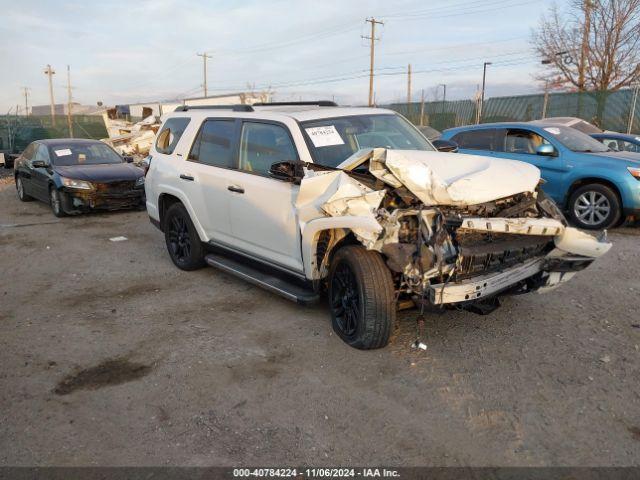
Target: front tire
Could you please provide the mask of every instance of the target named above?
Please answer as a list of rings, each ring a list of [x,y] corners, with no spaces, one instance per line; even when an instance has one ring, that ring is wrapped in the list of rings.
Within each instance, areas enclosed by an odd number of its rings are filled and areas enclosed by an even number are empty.
[[[180,203],[175,203],[169,207],[165,215],[164,224],[165,240],[169,254],[173,262],[178,268],[188,271],[199,269],[205,266],[204,255],[205,253],[197,232],[185,207]]]
[[[18,176],[15,181],[18,198],[23,202],[33,201],[33,198],[25,193],[24,189],[24,185],[22,179]]]
[[[576,189],[571,196],[568,203],[569,216],[573,224],[580,228],[592,230],[599,230],[613,227],[621,220],[622,212],[620,201],[615,191],[606,185],[600,184],[589,184]]]
[[[50,189],[50,205],[53,213],[56,217],[60,218],[66,216],[66,212],[64,210],[62,205],[62,201],[60,193],[53,185]]]
[[[374,349],[386,346],[395,324],[396,313],[393,281],[382,257],[378,252],[366,250],[363,246],[350,245],[340,249],[333,258],[329,274],[329,297],[333,329],[341,339],[351,346],[360,349]]]

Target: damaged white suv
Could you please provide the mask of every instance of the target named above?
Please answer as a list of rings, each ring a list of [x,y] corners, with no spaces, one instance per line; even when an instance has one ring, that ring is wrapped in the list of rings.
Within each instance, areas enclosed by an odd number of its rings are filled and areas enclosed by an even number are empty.
[[[153,145],[145,184],[147,207],[152,222],[164,232],[170,257],[178,268],[192,270],[210,264],[297,302],[306,303],[316,300],[323,291],[327,291],[334,330],[348,345],[364,349],[386,346],[400,305],[416,304],[424,308],[463,308],[480,313],[490,313],[502,295],[554,288],[610,249],[612,244],[568,227],[556,205],[539,190],[539,169],[521,162],[438,151],[413,125],[392,111],[369,108],[343,108],[329,102],[247,105],[223,107],[181,107],[166,117]]]

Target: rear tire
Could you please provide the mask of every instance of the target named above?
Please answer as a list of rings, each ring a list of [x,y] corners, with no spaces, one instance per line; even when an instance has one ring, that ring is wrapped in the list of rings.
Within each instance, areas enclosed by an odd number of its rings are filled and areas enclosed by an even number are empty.
[[[381,255],[377,252],[367,250],[361,246],[349,245],[338,250],[333,258],[329,274],[329,297],[333,329],[340,338],[352,347],[360,349],[373,349],[387,346],[396,318],[396,310],[392,277]]]
[[[615,191],[606,185],[593,183],[583,186],[575,190],[570,197],[568,205],[568,210],[569,216],[573,224],[580,228],[592,230],[599,230],[609,228],[616,226],[621,219],[622,213],[620,201]]]
[[[23,202],[33,201],[33,198],[25,193],[24,189],[24,185],[22,179],[18,176],[15,181],[18,198]]]
[[[180,203],[174,203],[167,211],[164,217],[164,228],[166,245],[170,256],[174,264],[179,268],[186,271],[190,271],[199,269],[205,266],[204,256],[205,252],[197,232],[185,207]]]

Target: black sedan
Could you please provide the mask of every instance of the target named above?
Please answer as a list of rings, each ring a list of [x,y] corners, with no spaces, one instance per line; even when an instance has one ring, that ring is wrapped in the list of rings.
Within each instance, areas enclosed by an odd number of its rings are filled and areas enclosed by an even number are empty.
[[[21,201],[37,199],[50,204],[55,216],[59,217],[69,214],[74,214],[93,209],[115,210],[116,209],[142,207],[145,201],[144,192],[144,171],[131,163],[132,158],[123,158],[109,146],[99,141],[80,139],[49,139],[32,142],[16,160],[14,170],[17,193]]]

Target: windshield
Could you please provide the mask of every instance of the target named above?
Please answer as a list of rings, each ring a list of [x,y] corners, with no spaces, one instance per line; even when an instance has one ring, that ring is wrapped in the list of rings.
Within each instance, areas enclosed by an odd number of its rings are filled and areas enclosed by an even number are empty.
[[[557,140],[569,149],[575,152],[597,152],[599,153],[611,151],[609,148],[598,141],[587,135],[570,127],[558,126],[550,126],[544,127],[544,131],[551,134]]]
[[[315,163],[331,167],[335,167],[359,150],[366,148],[373,148],[380,147],[392,149],[424,150],[431,151],[436,149],[409,123],[400,116],[392,114],[381,115],[363,115],[332,118],[302,122],[301,125],[308,142]]]
[[[58,145],[50,147],[50,154],[53,164],[57,166],[87,165],[104,164],[112,164],[123,163],[123,160],[115,151],[105,144],[101,143],[79,144],[62,145]]]

